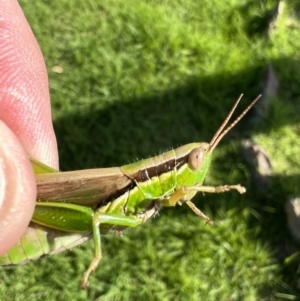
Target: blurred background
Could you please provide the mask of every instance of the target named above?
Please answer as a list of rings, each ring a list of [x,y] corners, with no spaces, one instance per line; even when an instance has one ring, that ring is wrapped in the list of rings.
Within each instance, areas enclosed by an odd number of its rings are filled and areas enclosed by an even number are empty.
[[[178,1],[116,0],[51,0],[37,1],[21,0],[20,3],[44,54],[49,76],[54,126],[58,141],[61,170],[119,166],[158,154],[187,143],[204,141],[209,142],[239,95],[244,93],[238,112],[241,112],[258,93],[264,93],[264,97],[256,107],[221,143],[215,151],[212,167],[206,181],[208,185],[231,184],[239,183],[248,188],[244,196],[234,192],[216,195],[200,194],[194,199],[196,205],[215,222],[213,227],[208,226],[185,206],[163,209],[159,216],[134,229],[127,230],[123,237],[107,236],[102,239],[103,260],[91,279],[87,290],[79,291],[78,284],[93,255],[93,243],[89,242],[63,253],[8,270],[0,269],[0,300],[225,300],[300,300],[300,257],[299,246],[289,232],[285,210],[286,201],[292,196],[300,195],[300,158],[299,153],[300,113],[300,6],[298,1],[244,0],[182,0]],[[262,149],[263,157],[272,164],[264,176],[259,172],[242,140],[251,138]],[[266,181],[266,185],[260,186],[261,181]]]

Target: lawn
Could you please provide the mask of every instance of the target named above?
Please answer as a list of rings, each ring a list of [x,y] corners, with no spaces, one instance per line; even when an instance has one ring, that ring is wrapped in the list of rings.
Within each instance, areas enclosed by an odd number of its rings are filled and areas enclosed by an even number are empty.
[[[300,24],[296,2],[290,1],[272,29],[270,23],[270,12],[277,1],[249,0],[177,0],[153,1],[139,0],[87,0],[53,0],[37,1],[21,0],[20,4],[32,28],[44,54],[49,76],[54,126],[58,141],[61,170],[119,166],[152,156],[187,143],[204,141],[209,142],[239,95],[245,95],[238,109],[240,113],[257,94],[265,90],[263,76],[268,66],[272,66],[277,75],[280,89],[276,95],[264,101],[227,136],[216,149],[211,169],[206,180],[207,185],[231,184],[240,183],[247,187],[247,194],[240,195],[234,191],[216,195],[200,194],[194,199],[197,206],[213,219],[215,225],[210,227],[185,206],[163,209],[159,216],[136,228],[125,231],[123,237],[107,236],[102,239],[103,259],[97,271],[92,275],[88,289],[80,292],[78,284],[93,255],[93,243],[89,242],[63,253],[8,270],[0,269],[0,300],[110,300],[196,300],[217,301],[300,300],[299,271],[300,255],[299,246],[290,235],[286,223],[284,204],[290,195],[300,195],[300,162],[299,149],[300,127],[300,62]],[[262,192],[255,187],[251,170],[243,155],[240,140],[251,137],[266,149],[274,168],[270,187]],[[260,118],[256,118],[263,110],[265,103],[268,108]]]

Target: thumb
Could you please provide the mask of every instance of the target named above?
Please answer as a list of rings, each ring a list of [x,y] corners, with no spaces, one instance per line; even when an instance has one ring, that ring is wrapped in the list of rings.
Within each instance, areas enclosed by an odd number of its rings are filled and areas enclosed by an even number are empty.
[[[55,168],[58,168],[58,156],[55,136],[52,125],[47,73],[42,54],[32,32],[20,7],[16,0],[0,0],[0,85],[0,133],[0,255],[8,250],[20,237],[24,233],[32,215],[36,196],[35,179],[28,156]]]
[[[19,141],[14,134],[4,123],[0,121],[0,207],[0,254],[6,252],[17,239],[23,234],[24,230],[28,225],[33,213],[35,205],[36,189],[35,177],[31,166],[25,151]]]

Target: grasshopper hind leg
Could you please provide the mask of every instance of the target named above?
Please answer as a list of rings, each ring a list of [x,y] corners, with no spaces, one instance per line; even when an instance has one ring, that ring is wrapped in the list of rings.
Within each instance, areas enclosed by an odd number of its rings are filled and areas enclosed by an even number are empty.
[[[84,274],[80,284],[80,288],[85,289],[88,285],[88,279],[91,273],[95,271],[99,264],[102,258],[101,243],[100,224],[106,224],[124,227],[135,227],[143,223],[142,217],[136,216],[126,216],[118,214],[105,213],[98,211],[94,215],[92,221],[92,226],[93,236],[95,247],[95,255],[90,264],[89,267]]]
[[[85,289],[88,285],[88,279],[90,274],[94,271],[95,271],[100,262],[102,257],[101,242],[101,237],[99,228],[100,224],[100,220],[98,219],[97,221],[94,217],[93,228],[93,234],[95,249],[95,255],[89,266],[89,267],[84,274],[82,279],[80,283],[80,287],[81,289]]]

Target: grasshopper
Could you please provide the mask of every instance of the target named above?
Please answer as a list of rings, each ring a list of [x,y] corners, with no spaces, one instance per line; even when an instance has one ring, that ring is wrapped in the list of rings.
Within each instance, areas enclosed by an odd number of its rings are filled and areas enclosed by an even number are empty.
[[[203,183],[210,167],[212,153],[221,140],[243,117],[259,99],[260,95],[225,129],[242,96],[241,94],[226,118],[209,143],[201,142],[188,144],[154,157],[119,167],[84,170],[68,172],[60,172],[34,160],[31,160],[33,168],[36,174],[37,188],[37,199],[36,206],[31,223],[22,237],[9,251],[0,257],[0,265],[8,265],[21,264],[45,255],[51,255],[73,247],[92,237],[95,245],[95,254],[80,283],[80,288],[85,288],[88,284],[89,275],[96,269],[101,259],[101,234],[119,232],[128,227],[136,227],[157,214],[160,208],[184,203],[188,205],[195,214],[205,219],[207,224],[212,225],[212,221],[194,205],[191,200],[198,192],[219,193],[231,190],[236,190],[242,194],[247,190],[240,185],[204,186]]]

